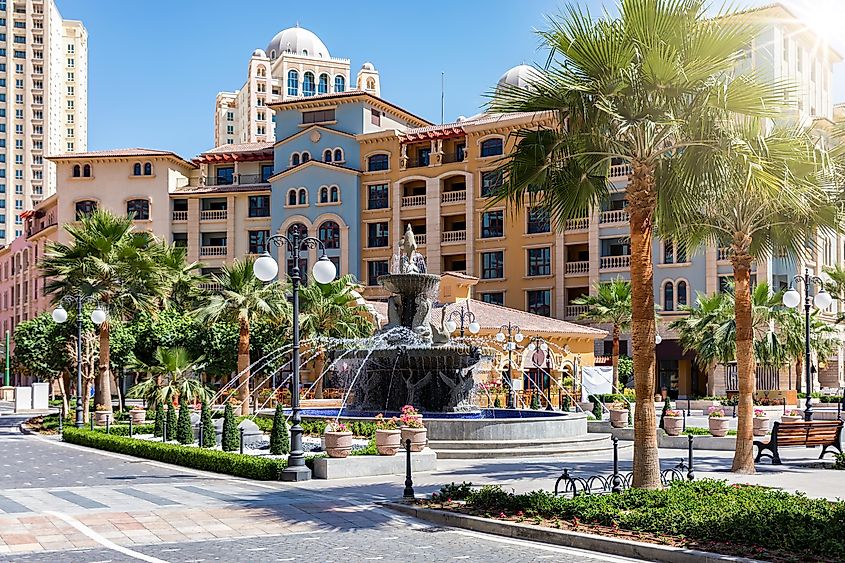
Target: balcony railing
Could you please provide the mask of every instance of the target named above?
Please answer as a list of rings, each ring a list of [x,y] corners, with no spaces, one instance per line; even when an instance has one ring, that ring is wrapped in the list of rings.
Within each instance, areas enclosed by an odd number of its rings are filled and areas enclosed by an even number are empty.
[[[569,275],[573,275],[587,274],[589,271],[589,261],[574,261],[572,262],[567,262],[565,266],[565,274]]]
[[[213,292],[217,292],[221,290],[221,284],[217,282],[207,282],[198,284],[199,289],[204,291]]]
[[[425,246],[427,243],[427,235],[425,234],[416,234],[415,232],[414,237],[416,242],[418,246]]]
[[[565,308],[565,317],[570,318],[577,318],[588,310],[588,305],[567,305]]]
[[[581,218],[569,219],[566,223],[566,231],[577,230],[587,230],[589,227],[589,217],[583,217]]]
[[[447,163],[462,162],[465,158],[463,150],[459,152],[445,152],[442,156],[442,163],[446,164]]]
[[[600,223],[603,224],[620,223],[624,223],[628,222],[629,216],[627,210],[623,209],[619,210],[602,211],[600,215]]]
[[[730,247],[723,247],[718,249],[717,254],[717,260],[722,261],[726,261],[730,260]]]
[[[466,200],[466,190],[460,190],[458,191],[449,191],[441,193],[441,203],[450,203],[461,202]]]
[[[612,165],[610,168],[610,178],[618,178],[627,177],[631,174],[632,170],[630,165],[626,164],[622,164],[618,165]]]
[[[623,255],[621,256],[609,256],[601,257],[600,262],[600,269],[622,269],[630,267],[630,255]]]
[[[227,246],[201,246],[200,253],[201,256],[226,256],[227,252]]]
[[[466,241],[466,230],[457,230],[453,231],[445,231],[442,233],[441,242],[444,243],[457,243]]]
[[[175,221],[187,221],[188,217],[188,211],[184,210],[180,211],[173,211],[172,214],[172,220]]]
[[[27,236],[32,236],[44,230],[57,224],[57,221],[54,219],[47,219],[32,223],[34,224],[32,226],[27,232]]]
[[[429,158],[415,159],[409,158],[406,164],[406,168],[426,167],[430,165],[431,159]]]
[[[207,176],[204,183],[207,186],[249,185],[267,183],[266,175],[260,174],[236,174],[231,178],[224,176]]]
[[[402,198],[401,205],[402,208],[411,207],[416,207],[425,206],[426,195],[413,195],[411,196],[405,196]]]
[[[200,221],[227,220],[227,210],[202,210],[200,213]]]

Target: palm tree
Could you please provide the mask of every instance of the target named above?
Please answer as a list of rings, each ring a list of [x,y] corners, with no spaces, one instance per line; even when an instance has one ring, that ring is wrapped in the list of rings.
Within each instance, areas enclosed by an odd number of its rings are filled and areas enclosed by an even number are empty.
[[[691,192],[674,179],[679,171],[707,171],[709,160],[721,150],[718,131],[734,115],[771,116],[785,97],[783,86],[760,83],[753,75],[736,76],[735,67],[758,30],[746,18],[706,17],[707,0],[618,0],[618,16],[606,15],[595,21],[587,11],[571,5],[539,35],[551,51],[548,69],[538,69],[523,88],[505,85],[497,88],[489,108],[495,112],[545,112],[553,127],[520,129],[514,136],[514,148],[501,165],[504,180],[495,200],[507,200],[521,209],[526,199],[546,209],[559,227],[568,220],[584,216],[608,197],[610,163],[630,165],[627,192],[631,246],[632,336],[637,403],[635,426],[633,487],[660,488],[655,412],[653,408],[656,328],[654,310],[652,246],[653,227],[661,215],[674,207],[695,207],[705,194]]]
[[[778,327],[779,337],[782,343],[786,360],[792,362],[795,370],[796,391],[801,392],[803,381],[803,364],[805,360],[806,348],[805,320],[803,312],[790,308],[782,317]],[[841,344],[838,332],[835,326],[820,318],[820,311],[816,309],[811,312],[810,323],[810,340],[811,350],[815,350],[819,363],[836,354]]]
[[[99,326],[99,371],[95,383],[95,405],[105,405],[111,411],[110,323],[118,321],[125,316],[140,311],[152,311],[166,293],[168,285],[156,258],[160,253],[160,245],[150,232],[135,231],[131,220],[127,217],[120,217],[105,211],[97,210],[64,227],[70,238],[70,243],[50,242],[41,267],[47,280],[45,291],[54,295],[54,302],[58,302],[66,295],[86,295],[97,299],[108,310],[108,319]]]
[[[212,280],[219,285],[219,290],[209,293],[205,304],[195,311],[202,322],[234,322],[238,324],[239,332],[237,356],[238,384],[238,398],[241,403],[241,415],[251,414],[249,400],[250,394],[250,325],[259,318],[280,321],[289,317],[289,306],[279,282],[263,283],[253,273],[254,258],[244,258],[223,267],[220,273],[212,274]]]
[[[738,123],[731,148],[721,154],[706,177],[693,180],[707,182],[714,195],[695,210],[683,209],[660,226],[676,233],[676,239],[692,247],[709,244],[728,248],[733,271],[736,338],[736,355],[739,391],[737,442],[732,468],[734,472],[751,474],[755,472],[753,457],[753,395],[755,390],[754,319],[751,282],[752,261],[767,258],[774,253],[796,259],[806,254],[805,243],[809,234],[821,231],[827,234],[839,230],[839,217],[834,199],[822,185],[829,176],[826,172],[826,158],[806,131],[796,127],[777,127],[767,132],[768,125],[755,120]]]
[[[202,369],[203,357],[193,358],[185,348],[179,347],[166,348],[158,346],[154,354],[154,362],[149,365],[137,359],[129,365],[133,370],[150,374],[146,380],[132,387],[128,393],[128,397],[143,398],[146,402],[147,406],[154,405],[160,401],[166,404],[173,404],[174,399],[183,397],[188,401],[204,401],[208,399],[209,391],[195,375]]]
[[[159,258],[159,263],[163,267],[170,286],[170,291],[166,298],[165,306],[170,306],[183,310],[190,310],[196,308],[200,295],[198,291],[200,284],[207,281],[207,277],[198,273],[203,265],[198,262],[187,262],[187,247],[163,244]]]
[[[631,323],[631,285],[629,281],[618,278],[610,282],[598,283],[594,286],[594,294],[580,297],[572,302],[578,305],[584,305],[588,307],[587,311],[580,318],[612,325],[612,373],[614,388],[619,389],[618,367],[619,353],[619,342],[621,333],[629,330]]]
[[[323,380],[322,375],[325,363],[325,338],[354,338],[370,336],[374,328],[366,308],[363,304],[361,296],[358,292],[361,287],[352,275],[346,275],[327,284],[311,283],[303,287],[300,294],[302,313],[300,320],[301,331],[305,338],[311,338],[316,351],[314,363],[314,372],[318,378],[315,387],[315,397],[321,400],[323,393]]]

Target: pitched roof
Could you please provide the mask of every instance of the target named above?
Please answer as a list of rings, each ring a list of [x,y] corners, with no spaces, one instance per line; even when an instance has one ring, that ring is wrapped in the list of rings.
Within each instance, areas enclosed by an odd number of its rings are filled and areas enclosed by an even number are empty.
[[[98,151],[91,151],[75,153],[66,153],[45,157],[49,160],[98,159],[99,158],[123,158],[166,157],[175,159],[194,169],[194,164],[186,160],[177,154],[171,151],[166,151],[144,148],[122,148],[120,149],[110,149]]]
[[[268,107],[275,109],[281,109],[286,107],[309,106],[319,102],[359,97],[367,98],[372,103],[389,108],[411,121],[416,121],[419,126],[426,126],[431,125],[431,122],[416,115],[395,104],[392,103],[371,93],[361,90],[346,90],[348,91],[337,93],[330,93],[279,101],[268,104]]]
[[[252,142],[250,143],[228,144],[221,145],[203,152],[202,154],[233,153],[251,152],[258,151],[273,150],[273,142]]]

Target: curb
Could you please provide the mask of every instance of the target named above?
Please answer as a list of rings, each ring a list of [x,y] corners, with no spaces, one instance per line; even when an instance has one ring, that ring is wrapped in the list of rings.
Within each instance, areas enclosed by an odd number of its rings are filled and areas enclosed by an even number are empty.
[[[571,531],[546,528],[531,525],[501,521],[437,510],[417,507],[399,502],[386,502],[381,505],[390,510],[433,523],[483,533],[591,551],[611,555],[664,563],[710,563],[723,562],[746,563],[763,563],[758,560],[690,549],[678,548]]]

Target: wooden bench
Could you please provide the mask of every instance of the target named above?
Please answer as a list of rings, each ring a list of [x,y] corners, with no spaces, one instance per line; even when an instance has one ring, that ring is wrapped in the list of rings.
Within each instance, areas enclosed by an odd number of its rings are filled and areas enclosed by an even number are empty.
[[[780,447],[803,446],[808,447],[823,446],[822,452],[818,459],[823,459],[829,448],[834,448],[841,453],[841,434],[843,426],[843,420],[829,421],[791,422],[784,423],[780,422],[774,423],[770,439],[766,441],[754,441],[753,444],[759,449],[754,463],[760,462],[763,456],[770,458],[773,464],[782,464],[778,451]],[[772,453],[763,453],[767,451]]]

